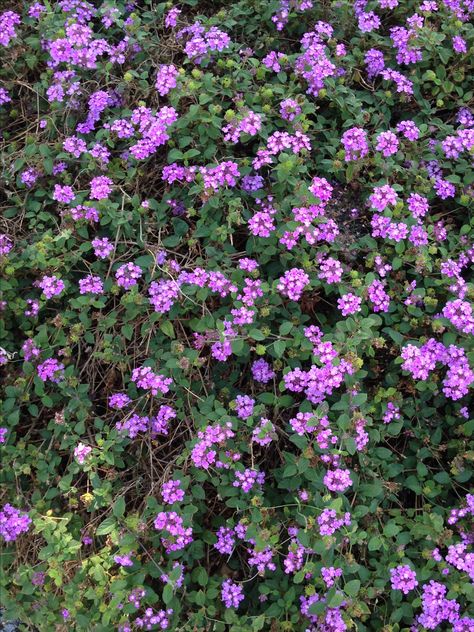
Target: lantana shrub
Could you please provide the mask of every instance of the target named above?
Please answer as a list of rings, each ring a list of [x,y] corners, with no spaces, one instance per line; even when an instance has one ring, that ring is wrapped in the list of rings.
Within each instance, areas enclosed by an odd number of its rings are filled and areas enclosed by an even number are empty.
[[[31,630],[317,631],[474,631],[474,511],[471,389],[474,383],[473,312],[474,3],[470,0],[262,0],[157,2],[64,0],[21,3],[5,0],[0,13],[0,125],[1,129],[0,234],[0,461],[1,608]]]

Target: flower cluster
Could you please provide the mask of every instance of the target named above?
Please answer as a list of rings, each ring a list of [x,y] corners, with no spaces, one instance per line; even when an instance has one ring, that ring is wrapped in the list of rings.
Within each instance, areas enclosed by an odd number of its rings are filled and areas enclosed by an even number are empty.
[[[32,521],[28,514],[20,511],[8,503],[2,507],[0,514],[0,534],[6,542],[11,542],[16,540],[19,536],[28,531]]]
[[[2,605],[35,628],[143,630],[224,628],[265,630],[280,625],[310,632],[381,629],[473,631],[468,581],[474,581],[470,441],[473,420],[469,397],[474,386],[473,235],[472,231],[474,126],[469,52],[474,48],[474,0],[351,0],[321,4],[310,0],[278,0],[259,10],[259,2],[197,3],[109,2],[105,0],[28,1],[0,14],[0,47],[6,48],[0,88],[2,214],[0,240],[0,414],[1,488],[0,533],[7,544],[29,533],[7,551],[8,572],[2,580]]]
[[[391,569],[390,568],[391,584],[392,589],[397,590],[401,590],[404,594],[408,594],[412,590],[418,585],[418,581],[416,579],[416,573],[407,565],[401,565]]]
[[[167,553],[180,550],[184,548],[193,541],[192,534],[193,531],[191,527],[184,527],[183,520],[176,512],[173,511],[169,512],[160,512],[156,517],[154,521],[154,526],[156,530],[165,532],[166,536],[161,538],[161,541]]]
[[[244,599],[243,589],[241,585],[237,584],[229,579],[223,582],[221,592],[221,598],[226,608],[238,608],[240,604]]]

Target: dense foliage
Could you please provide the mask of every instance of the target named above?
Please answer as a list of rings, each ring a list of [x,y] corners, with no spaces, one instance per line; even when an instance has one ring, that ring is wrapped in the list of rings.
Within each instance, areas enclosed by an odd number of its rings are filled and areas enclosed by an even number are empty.
[[[326,631],[474,631],[473,428],[469,390],[474,380],[473,247],[474,59],[474,0],[237,0],[233,2],[186,0],[175,6],[150,0],[122,1],[52,0],[23,4],[3,0],[0,18],[0,121],[1,129],[0,232],[0,389],[0,537],[2,544],[1,602],[6,614],[40,630]]]

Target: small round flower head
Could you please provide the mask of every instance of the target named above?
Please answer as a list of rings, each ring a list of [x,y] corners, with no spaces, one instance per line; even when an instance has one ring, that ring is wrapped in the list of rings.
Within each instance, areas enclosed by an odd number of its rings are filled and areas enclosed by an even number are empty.
[[[67,170],[67,165],[65,162],[61,161],[55,164],[54,164],[52,172],[53,175],[58,175]]]
[[[455,196],[456,192],[456,188],[454,184],[441,178],[436,178],[435,180],[434,187],[433,187],[437,195],[442,199],[447,199]]]
[[[304,288],[308,285],[310,280],[308,275],[301,269],[297,268],[293,268],[286,271],[282,277],[280,277],[277,287],[281,294],[288,297],[292,300],[297,301],[301,298]]]
[[[172,378],[168,378],[163,375],[154,373],[151,367],[143,366],[133,370],[132,372],[131,381],[136,383],[137,387],[150,390],[152,394],[156,396],[160,390],[161,394],[166,394],[170,389],[173,382]]]
[[[319,177],[313,177],[312,183],[309,187],[309,191],[323,203],[327,202],[332,198],[333,188],[330,184],[325,178]]]
[[[368,296],[373,306],[372,308],[374,312],[388,312],[390,307],[390,297],[385,291],[383,283],[376,278],[368,287]]]
[[[31,579],[31,581],[32,585],[36,586],[40,586],[44,585],[45,579],[45,573],[41,571],[39,571],[34,573]]]
[[[363,158],[368,154],[369,150],[367,135],[366,131],[361,128],[354,127],[344,132],[341,141],[345,150],[345,160],[346,162],[358,160]]]
[[[400,565],[391,569],[390,568],[391,584],[392,589],[397,590],[401,590],[404,594],[408,594],[412,590],[418,585],[418,581],[416,579],[416,573],[407,565]]]
[[[102,281],[100,277],[92,275],[88,275],[88,276],[84,278],[79,280],[79,291],[81,295],[89,293],[92,294],[103,294],[104,290]]]
[[[55,296],[59,296],[65,288],[65,285],[63,281],[54,275],[50,276],[45,275],[37,284],[43,291],[44,296],[49,299]]]
[[[179,74],[178,69],[173,65],[161,65],[158,71],[156,78],[155,87],[158,92],[159,96],[164,96],[169,93],[171,89],[175,88],[177,84],[177,78]]]
[[[462,37],[458,35],[457,35],[452,38],[452,41],[453,49],[456,53],[461,54],[466,54],[468,49],[467,50],[467,45],[466,40]]]
[[[21,23],[21,19],[19,15],[15,12],[11,11],[6,11],[0,15],[0,45],[5,47],[9,45],[10,41],[16,37],[15,27]]]
[[[380,212],[384,211],[389,205],[395,205],[397,202],[397,195],[395,190],[391,186],[387,185],[384,185],[379,187],[375,187],[369,199],[370,204],[372,208]]]
[[[262,188],[264,184],[264,180],[262,176],[258,175],[253,176],[251,175],[247,175],[243,177],[241,184],[242,189],[247,192],[253,192],[258,190]]]
[[[16,540],[23,533],[27,532],[32,521],[28,514],[24,513],[7,503],[0,511],[0,534],[6,542],[11,542]]]
[[[13,246],[13,241],[6,234],[0,233],[0,256],[5,256],[12,250]]]
[[[216,531],[217,541],[213,546],[222,554],[225,555],[230,555],[233,551],[235,544],[235,532],[233,528],[225,527],[221,527]]]
[[[162,498],[164,503],[168,504],[172,504],[176,502],[180,502],[184,499],[185,493],[180,486],[182,481],[178,480],[170,480],[170,481],[163,483],[161,491]]]
[[[35,317],[39,313],[40,305],[38,300],[34,299],[27,299],[26,304],[27,302],[27,309],[25,309],[24,314],[25,316],[30,317]]]
[[[93,199],[99,200],[108,198],[112,190],[113,183],[111,179],[106,176],[97,176],[91,180],[90,185],[90,198]]]
[[[74,456],[77,461],[80,465],[84,464],[85,461],[88,456],[92,451],[92,448],[83,444],[84,443],[79,443],[74,450]]]
[[[244,472],[238,471],[235,472],[235,479],[233,482],[233,487],[240,487],[244,493],[249,493],[255,485],[263,485],[265,478],[265,473],[252,469],[248,468],[243,471]]]
[[[37,371],[39,378],[43,381],[50,381],[55,383],[59,383],[63,378],[64,365],[54,358],[51,358],[46,360],[42,363],[37,366]]]
[[[66,152],[71,153],[74,157],[79,158],[83,152],[87,151],[87,146],[85,141],[75,136],[71,136],[73,137],[68,137],[64,140],[63,144],[63,148]]]
[[[294,118],[300,114],[302,110],[298,102],[293,99],[289,98],[280,103],[280,114],[283,119],[290,122],[294,120]]]
[[[397,420],[401,418],[400,411],[399,407],[392,403],[393,402],[388,402],[386,411],[385,412],[383,416],[383,419],[384,423],[390,423],[393,419]]]
[[[109,406],[114,409],[119,410],[123,408],[128,405],[131,401],[130,397],[124,393],[117,393],[110,396],[108,402]]]
[[[354,294],[352,293],[348,293],[343,296],[337,300],[337,307],[341,312],[343,316],[347,316],[361,311],[361,307],[362,299]]]
[[[138,436],[139,433],[145,432],[148,430],[150,421],[147,416],[143,416],[136,414],[132,414],[131,416],[127,417],[122,421],[117,422],[115,425],[116,429],[122,434],[129,437],[131,440]]]
[[[331,588],[335,583],[336,579],[342,575],[342,569],[333,567],[321,567],[321,574],[322,578],[325,583],[327,588]]]
[[[263,447],[269,445],[272,441],[275,435],[275,428],[272,422],[267,419],[262,417],[258,425],[254,429],[252,433],[252,441],[258,444]]]
[[[399,145],[398,140],[394,133],[390,131],[386,131],[381,133],[377,138],[376,150],[381,152],[384,157],[388,157],[392,155],[397,153]]]
[[[234,583],[232,580],[228,579],[223,582],[221,592],[221,598],[226,608],[238,608],[240,603],[244,598],[243,589],[241,585]]]
[[[396,129],[400,134],[404,136],[407,140],[412,141],[418,140],[420,134],[420,130],[413,121],[409,120],[405,120],[397,124]]]
[[[8,92],[5,88],[1,87],[0,88],[0,106],[5,105],[3,104],[11,102],[11,98]]]
[[[33,339],[27,339],[22,346],[22,350],[25,360],[29,362],[39,357],[41,352],[41,348],[37,347]]]
[[[378,29],[381,25],[381,21],[379,17],[372,11],[367,12],[363,11],[358,16],[358,25],[360,30],[364,33],[368,33]]]
[[[251,367],[253,379],[259,382],[266,384],[275,377],[275,373],[272,369],[267,361],[262,358],[253,363]]]
[[[65,203],[67,204],[71,202],[75,199],[75,195],[73,190],[70,186],[66,185],[63,186],[56,184],[54,188],[53,199],[59,202]]]
[[[118,564],[123,567],[129,567],[133,566],[133,562],[129,555],[115,555],[114,557],[114,561]]]
[[[192,542],[192,528],[189,527],[185,528],[183,518],[174,511],[161,512],[155,517],[154,525],[155,529],[166,532],[161,539],[161,541],[167,553],[183,549]]]
[[[165,17],[165,27],[168,28],[172,28],[176,26],[177,24],[177,19],[180,14],[181,14],[181,10],[177,7],[172,7],[167,13]]]
[[[91,244],[94,250],[94,254],[101,259],[105,259],[110,256],[110,255],[114,250],[114,246],[108,238],[104,237],[105,238],[96,238],[92,240]]]
[[[320,264],[320,271],[318,275],[318,278],[327,282],[325,283],[332,284],[337,283],[342,279],[343,269],[341,264],[338,260],[331,257],[326,257]]]
[[[116,277],[117,285],[127,290],[136,285],[137,285],[137,280],[141,277],[143,273],[142,269],[138,266],[130,262],[131,263],[124,264],[117,269],[115,277]]]
[[[246,419],[252,416],[255,400],[245,395],[238,395],[236,398],[236,411],[238,416],[242,419]]]
[[[469,411],[467,407],[465,406],[461,408],[460,408],[459,412],[461,416],[465,418],[465,419],[469,419]]]
[[[407,199],[407,205],[413,217],[417,220],[424,217],[427,213],[429,209],[429,206],[427,198],[416,193],[412,193]]]
[[[350,471],[347,469],[336,469],[328,471],[324,477],[323,481],[326,486],[330,491],[337,492],[343,492],[349,488],[352,484],[352,481],[350,477]]]
[[[307,502],[310,498],[310,494],[307,490],[303,489],[302,489],[298,491],[298,497],[301,502]]]
[[[140,608],[140,603],[142,599],[146,596],[146,591],[142,588],[134,588],[131,592],[128,597],[128,602],[132,604],[133,604],[136,609]]]
[[[239,260],[239,268],[248,272],[251,272],[259,267],[259,266],[258,262],[252,259],[246,258],[244,258]]]
[[[0,347],[0,366],[6,365],[9,360],[9,352],[8,352],[4,349]]]

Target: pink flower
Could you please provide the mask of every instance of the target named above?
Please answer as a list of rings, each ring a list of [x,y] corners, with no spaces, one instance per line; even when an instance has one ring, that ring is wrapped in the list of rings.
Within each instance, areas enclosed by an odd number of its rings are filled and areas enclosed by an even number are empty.
[[[92,448],[83,444],[84,443],[79,443],[74,450],[74,456],[78,462],[78,463],[82,465],[85,461],[88,456],[92,451]]]
[[[324,477],[323,481],[326,486],[330,491],[339,492],[343,492],[349,488],[353,484],[350,476],[350,471],[347,469],[337,469],[328,471]]]

